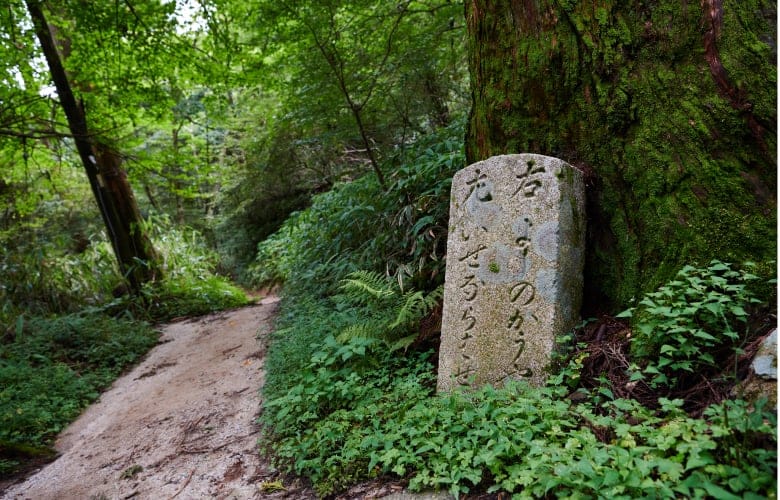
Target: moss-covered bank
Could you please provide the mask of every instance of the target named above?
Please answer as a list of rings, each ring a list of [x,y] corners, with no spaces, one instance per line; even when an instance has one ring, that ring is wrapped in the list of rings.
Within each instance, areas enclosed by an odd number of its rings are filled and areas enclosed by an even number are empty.
[[[715,257],[725,261],[770,261],[776,256],[776,3],[756,0],[653,1],[495,0],[469,0],[466,4],[473,105],[467,136],[467,155],[470,162],[505,153],[530,152],[560,157],[590,173],[588,251],[586,266],[587,309],[592,312],[617,308],[668,279],[684,264],[706,262]]]

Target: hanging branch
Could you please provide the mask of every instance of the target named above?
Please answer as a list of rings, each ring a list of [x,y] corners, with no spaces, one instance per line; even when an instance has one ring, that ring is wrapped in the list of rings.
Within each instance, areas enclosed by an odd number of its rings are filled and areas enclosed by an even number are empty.
[[[407,14],[410,0],[399,4],[390,29],[384,42],[384,48],[376,69],[364,83],[365,96],[359,101],[350,89],[345,69],[345,63],[338,50],[331,46],[328,40],[319,35],[317,28],[304,17],[297,16],[295,9],[285,3],[281,3],[287,11],[298,17],[312,36],[317,48],[327,63],[339,89],[355,122],[370,163],[382,189],[387,189],[386,180],[377,160],[372,142],[363,120],[363,110],[371,99],[379,84],[380,77],[387,65],[392,53],[395,36],[403,20]],[[329,12],[331,38],[335,37],[338,31],[335,25],[336,14],[331,8]]]

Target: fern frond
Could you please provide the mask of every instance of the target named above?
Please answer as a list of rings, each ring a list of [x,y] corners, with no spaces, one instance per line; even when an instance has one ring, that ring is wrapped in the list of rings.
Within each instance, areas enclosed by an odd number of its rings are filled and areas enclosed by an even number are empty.
[[[340,289],[344,291],[345,297],[357,303],[364,304],[376,299],[386,299],[397,294],[392,286],[385,277],[376,272],[361,270],[349,274],[347,279],[342,280]]]
[[[437,306],[443,295],[443,287],[440,287],[432,292],[426,294],[421,291],[407,292],[403,297],[403,303],[398,310],[395,320],[388,326],[391,330],[420,321],[426,315]]]
[[[413,344],[417,337],[417,333],[410,335],[406,336],[390,344],[389,347],[390,353],[400,349],[406,350],[409,346]]]
[[[411,291],[404,294],[401,306],[397,311],[395,319],[389,326],[391,330],[409,324],[417,319],[421,305],[424,300],[424,293],[420,291],[411,292]]]
[[[343,329],[336,338],[337,341],[343,344],[347,343],[351,340],[356,338],[384,340],[384,329],[372,322],[366,322],[362,323],[354,324]]]
[[[425,302],[426,314],[431,311],[440,304],[443,299],[444,290],[443,286],[440,286],[425,296]]]
[[[341,283],[342,297],[348,301],[363,306],[359,312],[360,318],[355,318],[356,323],[343,329],[337,337],[338,342],[346,343],[355,338],[360,338],[381,340],[392,351],[408,348],[419,335],[417,328],[421,320],[438,306],[443,295],[443,286],[429,293],[411,290],[402,294],[390,279],[378,273],[370,271],[357,271],[350,274]]]

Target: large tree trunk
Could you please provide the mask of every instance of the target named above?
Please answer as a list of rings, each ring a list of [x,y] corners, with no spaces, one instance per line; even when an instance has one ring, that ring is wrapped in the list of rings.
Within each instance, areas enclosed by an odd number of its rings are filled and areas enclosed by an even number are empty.
[[[586,283],[589,313],[625,306],[631,299],[667,280],[684,264],[706,263],[713,258],[734,262],[749,260],[766,262],[776,258],[776,3],[753,0],[611,0],[589,1],[551,0],[466,0],[473,105],[466,138],[468,160],[474,161],[502,153],[529,152],[557,156],[585,170],[589,180],[589,220]]]
[[[139,291],[142,284],[154,280],[159,274],[158,257],[149,239],[142,229],[142,221],[132,189],[122,168],[120,156],[110,148],[100,144],[89,134],[84,109],[77,104],[53,36],[38,0],[25,0],[46,60],[80,158],[84,167],[115,253],[121,271],[133,290]]]

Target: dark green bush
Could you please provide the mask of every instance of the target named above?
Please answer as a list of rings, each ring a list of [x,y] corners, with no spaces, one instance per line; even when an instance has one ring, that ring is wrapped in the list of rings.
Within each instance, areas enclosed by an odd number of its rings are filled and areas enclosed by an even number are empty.
[[[464,159],[461,145],[462,122],[397,153],[388,166],[400,164],[392,175],[392,184],[385,194],[373,175],[368,175],[315,197],[310,208],[292,215],[273,236],[259,245],[257,259],[250,272],[255,284],[281,281],[285,283],[285,296],[266,362],[267,376],[264,392],[269,398],[279,395],[297,383],[298,372],[309,363],[311,356],[329,335],[336,337],[350,325],[371,320],[372,315],[339,296],[341,281],[360,269],[391,275],[408,289],[411,281],[421,291],[434,291],[443,281],[450,184],[452,174],[463,166]]]
[[[645,295],[637,307],[624,312],[620,316],[633,317],[634,333],[631,340],[632,357],[640,369],[635,371],[634,379],[648,378],[651,386],[676,386],[683,375],[723,372],[724,362],[746,343],[750,332],[747,326],[750,311],[759,301],[751,290],[751,285],[760,279],[746,269],[734,270],[730,264],[714,260],[706,267],[698,268],[686,266],[678,272],[675,278],[654,292]]]
[[[350,273],[361,269],[391,275],[401,283],[410,282],[412,287],[425,291],[433,290],[443,281],[451,176],[465,164],[462,148],[462,122],[457,124],[426,137],[398,153],[385,164],[384,169],[389,172],[391,181],[387,190],[383,190],[373,175],[367,175],[349,183],[338,185],[332,190],[314,197],[310,208],[292,215],[273,236],[259,244],[257,261],[250,268],[249,275],[255,284],[278,281],[285,282],[289,293],[301,286],[308,294],[313,291],[322,296],[335,293],[337,284]]]
[[[432,395],[435,378],[425,355],[393,357],[374,340],[357,338],[344,345],[329,336],[287,392],[267,401],[262,419],[266,429],[265,444],[274,448],[276,463],[285,470],[310,477],[321,496],[332,493],[356,481],[390,473],[410,478],[410,489],[445,489],[457,495],[476,489],[517,493],[522,497],[569,496],[609,498],[666,497],[772,497],[776,491],[776,413],[765,410],[761,401],[753,407],[742,401],[727,401],[708,410],[705,419],[689,418],[680,408],[682,401],[661,400],[661,411],[649,411],[633,400],[612,400],[574,404],[565,397],[569,389],[557,385],[536,389],[517,382],[498,390],[488,386],[476,392]]]
[[[191,276],[184,276],[167,279],[158,284],[146,287],[143,292],[143,309],[142,316],[157,321],[164,321],[179,317],[203,315],[216,311],[238,307],[247,304],[247,298],[244,292],[224,278],[216,275],[210,275],[205,277]]]
[[[296,384],[266,402],[261,420],[265,425],[264,443],[272,447],[277,464],[285,469],[311,478],[319,492],[324,495],[345,487],[353,482],[375,476],[377,471],[369,467],[369,457],[361,442],[384,431],[388,419],[430,396],[435,382],[425,355],[403,357],[391,355],[374,339],[355,338],[344,344],[329,335],[313,355],[307,367],[298,374]]]
[[[38,317],[19,321],[0,342],[0,445],[19,445],[37,447],[48,445],[54,437],[90,403],[98,397],[99,391],[108,385],[129,365],[135,362],[157,342],[157,333],[145,323],[112,318],[98,313],[83,313],[45,319]],[[4,469],[0,473],[8,472],[16,463],[6,459]]]
[[[117,289],[121,289],[122,282],[109,242],[97,235],[86,241],[86,247],[82,253],[72,253],[53,243],[41,242],[35,250],[20,245],[12,251],[0,256],[0,321],[13,322],[18,315],[43,315],[75,313],[86,308],[96,308],[114,315],[130,312],[135,318],[157,321],[188,315],[197,315],[245,304],[246,298],[243,292],[231,284],[229,280],[216,274],[218,255],[208,248],[200,232],[190,228],[173,226],[166,216],[150,216],[145,223],[145,230],[151,235],[155,247],[162,259],[163,279],[145,287],[140,297],[124,296],[116,301],[112,294]]]

